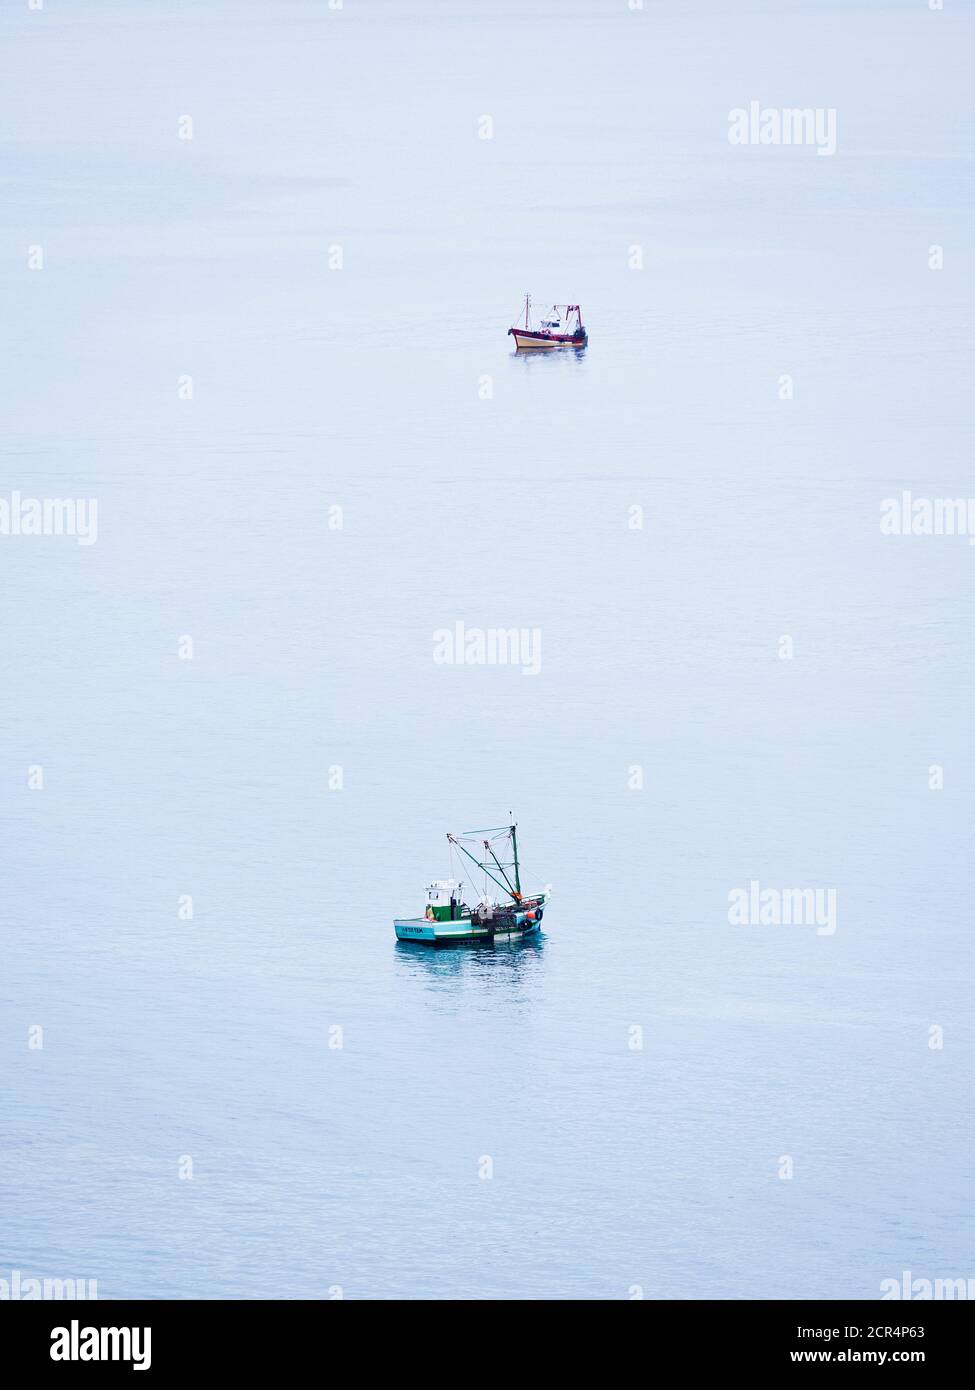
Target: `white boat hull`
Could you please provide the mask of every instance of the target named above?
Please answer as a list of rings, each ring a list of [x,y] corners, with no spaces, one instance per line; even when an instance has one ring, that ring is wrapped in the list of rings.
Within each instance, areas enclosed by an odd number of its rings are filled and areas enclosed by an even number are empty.
[[[533,335],[528,335],[514,330],[513,334],[517,348],[528,348],[542,350],[552,350],[568,345],[563,342],[541,339]]]

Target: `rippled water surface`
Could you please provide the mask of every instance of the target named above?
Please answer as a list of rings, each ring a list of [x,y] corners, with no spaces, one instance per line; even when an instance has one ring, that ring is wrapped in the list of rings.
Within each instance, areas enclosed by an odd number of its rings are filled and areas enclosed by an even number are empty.
[[[590,1297],[877,1297],[884,1277],[971,1277],[972,550],[966,537],[882,536],[879,503],[889,495],[968,496],[971,485],[970,11],[910,5],[486,3],[95,3],[5,13],[2,275],[7,345],[1,496],[97,498],[98,541],[0,535],[2,846],[0,1271],[95,1278],[102,1297]],[[437,954],[394,942],[392,917],[422,911],[424,885],[447,872],[445,831],[499,823],[517,814],[528,881],[553,887],[541,940]],[[838,152],[728,145],[727,114],[751,101],[837,108]],[[516,357],[505,333],[526,292],[581,303],[592,336],[587,352]],[[751,883],[836,890],[836,928],[730,924],[727,895]],[[434,664],[433,632],[455,624],[539,631],[542,669]]]

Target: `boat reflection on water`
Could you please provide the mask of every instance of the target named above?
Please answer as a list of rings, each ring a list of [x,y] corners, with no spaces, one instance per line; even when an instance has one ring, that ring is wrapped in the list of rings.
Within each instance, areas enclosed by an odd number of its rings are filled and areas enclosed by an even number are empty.
[[[530,948],[540,947],[546,939],[545,933],[538,932],[529,936],[508,935],[478,940],[465,940],[438,944],[435,950],[430,950],[422,941],[396,940],[395,945],[397,953],[405,952],[428,961],[432,961],[457,955],[500,954],[514,954]]]
[[[537,978],[544,963],[545,934],[539,933],[527,937],[458,943],[430,949],[417,942],[397,941],[394,946],[396,971],[436,989],[446,986],[452,994],[458,984],[491,990],[496,986],[502,986],[505,997],[512,1001],[520,996],[518,991],[513,998],[508,992],[512,984],[527,985]]]
[[[586,346],[566,345],[557,353],[539,351],[535,349],[518,347],[509,354],[509,359],[534,363],[542,361],[550,362],[554,360],[564,362],[570,359],[578,361],[584,361],[586,357]]]

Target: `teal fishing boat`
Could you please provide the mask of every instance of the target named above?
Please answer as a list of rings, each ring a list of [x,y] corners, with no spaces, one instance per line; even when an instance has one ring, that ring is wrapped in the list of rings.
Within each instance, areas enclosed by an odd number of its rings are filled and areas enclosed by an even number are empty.
[[[504,827],[447,835],[453,868],[454,855],[465,856],[484,876],[483,894],[473,906],[466,903],[464,880],[458,877],[436,880],[428,886],[426,907],[423,917],[393,919],[397,939],[431,945],[459,942],[527,937],[539,932],[549,892],[526,895],[522,889],[516,830],[515,824]]]

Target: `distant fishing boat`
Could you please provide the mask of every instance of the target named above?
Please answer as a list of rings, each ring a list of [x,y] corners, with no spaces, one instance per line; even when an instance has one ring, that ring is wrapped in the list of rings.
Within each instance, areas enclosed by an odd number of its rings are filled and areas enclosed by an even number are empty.
[[[452,857],[455,850],[473,863],[484,875],[484,892],[479,901],[470,907],[464,900],[464,881],[457,878],[435,880],[427,890],[427,901],[424,916],[393,920],[397,939],[433,945],[463,941],[507,939],[529,936],[540,931],[547,891],[527,896],[522,890],[515,824],[505,827],[447,835]],[[487,887],[490,881],[503,896],[493,896]]]
[[[519,320],[508,331],[508,335],[514,337],[517,349],[553,349],[568,346],[580,348],[587,345],[588,335],[582,322],[580,305],[553,305],[547,317],[542,317],[537,326],[533,326],[530,295],[526,294],[523,325]]]

